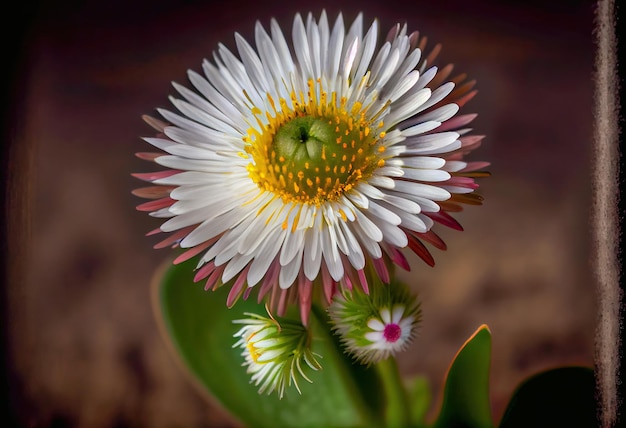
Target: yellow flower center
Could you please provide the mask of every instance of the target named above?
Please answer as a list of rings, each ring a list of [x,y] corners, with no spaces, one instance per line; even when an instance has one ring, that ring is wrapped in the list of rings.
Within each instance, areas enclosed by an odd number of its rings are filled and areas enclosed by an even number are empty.
[[[246,343],[246,347],[250,355],[250,356],[255,363],[259,363],[258,359],[262,354],[262,353],[259,349],[255,347],[254,343],[250,342]]]
[[[246,144],[244,157],[251,156],[253,161],[247,167],[251,178],[260,188],[276,193],[286,202],[296,202],[318,205],[337,199],[356,185],[360,180],[368,178],[375,169],[384,166],[383,154],[386,148],[379,141],[386,133],[378,131],[384,126],[382,121],[376,122],[376,117],[367,118],[367,107],[358,101],[349,105],[345,96],[338,100],[335,91],[329,94],[323,90],[320,79],[316,82],[309,80],[307,98],[303,93],[290,95],[291,107],[284,98],[278,101],[281,109],[277,109],[275,101],[268,95],[268,101],[273,109],[264,113],[257,108],[252,109],[260,128],[251,128],[244,140]]]

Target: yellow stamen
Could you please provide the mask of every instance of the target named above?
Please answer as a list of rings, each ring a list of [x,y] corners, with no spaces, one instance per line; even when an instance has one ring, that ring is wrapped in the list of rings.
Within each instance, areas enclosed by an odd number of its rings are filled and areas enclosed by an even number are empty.
[[[385,135],[383,122],[377,119],[385,108],[378,110],[374,116],[369,118],[367,112],[368,106],[358,102],[349,105],[346,97],[339,97],[336,92],[326,92],[320,80],[309,79],[306,91],[291,91],[288,99],[274,99],[267,93],[268,111],[263,111],[254,105],[250,108],[256,122],[242,139],[246,150],[238,155],[251,160],[247,168],[250,177],[261,189],[272,192],[286,203],[308,204],[319,206],[328,201],[336,200],[362,180],[367,178],[378,168],[385,164],[384,157],[385,147],[379,142]],[[259,209],[258,216],[265,208],[269,202]],[[364,78],[360,85],[366,85],[368,79]],[[253,105],[246,93],[243,97]],[[283,136],[276,140],[277,133]],[[340,215],[345,220],[345,212]]]

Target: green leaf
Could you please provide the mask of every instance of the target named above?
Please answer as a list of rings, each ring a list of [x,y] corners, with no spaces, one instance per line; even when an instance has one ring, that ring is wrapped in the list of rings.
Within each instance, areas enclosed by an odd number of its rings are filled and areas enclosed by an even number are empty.
[[[583,367],[562,367],[545,371],[531,377],[522,383],[514,393],[500,424],[500,428],[535,427],[590,427],[599,426],[596,417],[595,382],[592,368]]]
[[[458,352],[448,371],[444,387],[442,406],[434,427],[439,428],[451,427],[462,428],[488,428],[493,426],[491,415],[489,397],[489,376],[491,345],[491,336],[487,326],[483,325],[473,334]]]
[[[260,395],[243,366],[244,359],[239,348],[233,349],[234,340],[233,334],[240,328],[231,321],[244,318],[244,311],[266,315],[265,306],[257,303],[255,298],[238,301],[230,310],[226,306],[226,299],[230,286],[224,286],[214,291],[204,292],[202,284],[193,282],[195,262],[189,261],[176,266],[172,265],[155,282],[155,310],[157,317],[162,323],[164,334],[183,364],[200,386],[233,415],[247,426],[275,428],[282,427],[358,427],[381,426],[381,401],[376,391],[380,391],[380,382],[375,372],[353,364],[340,348],[336,338],[331,334],[325,310],[316,307],[312,312],[309,324],[313,332],[312,350],[321,355],[322,370],[307,372],[313,384],[303,381],[299,383],[302,393],[301,397],[295,388],[288,387],[282,400],[276,394]]]

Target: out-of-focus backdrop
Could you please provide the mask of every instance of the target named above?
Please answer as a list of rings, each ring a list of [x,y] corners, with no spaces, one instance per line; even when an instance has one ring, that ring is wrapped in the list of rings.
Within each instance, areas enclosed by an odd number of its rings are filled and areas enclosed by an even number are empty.
[[[171,251],[151,249],[159,238],[143,236],[160,222],[134,210],[139,201],[130,191],[142,184],[129,175],[151,168],[133,155],[150,147],[139,138],[153,133],[139,116],[170,105],[166,96],[175,93],[169,82],[187,83],[186,69],[198,70],[220,41],[234,49],[235,30],[250,39],[256,19],[267,26],[273,16],[289,31],[294,13],[312,11],[317,17],[324,7],[332,20],[340,9],[349,22],[362,10],[367,24],[377,17],[384,32],[398,21],[429,36],[429,45],[444,44],[438,64],[455,63],[455,70],[477,80],[478,95],[462,111],[480,113],[474,124],[475,133],[488,135],[471,159],[492,161],[491,178],[480,181],[485,203],[456,215],[466,231],[438,229],[450,248],[445,252],[433,250],[437,265],[433,269],[416,261],[412,272],[403,276],[422,296],[423,318],[420,334],[409,350],[399,357],[403,374],[425,374],[436,392],[457,349],[483,322],[489,325],[493,337],[491,394],[496,420],[519,381],[540,370],[564,364],[593,364],[595,299],[590,267],[590,162],[592,125],[593,3],[570,1],[357,1],[271,2],[240,0],[221,2],[146,0],[41,2],[26,42],[20,85],[21,126],[14,144],[29,172],[21,199],[27,210],[8,238],[24,236],[19,267],[6,287],[5,329],[11,386],[10,406],[20,425],[37,427],[184,426],[230,426],[234,423],[213,403],[209,403],[195,390],[161,338],[151,309],[150,284],[153,272]]]

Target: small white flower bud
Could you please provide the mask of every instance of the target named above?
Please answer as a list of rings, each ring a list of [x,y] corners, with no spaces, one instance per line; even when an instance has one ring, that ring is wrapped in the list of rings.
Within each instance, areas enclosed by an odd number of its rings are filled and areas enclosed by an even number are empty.
[[[344,290],[334,298],[332,303],[329,307],[329,314],[333,323],[333,329],[339,336],[348,353],[363,364],[371,364],[387,358],[406,348],[415,335],[421,314],[417,298],[411,294],[407,286],[400,283],[384,284],[380,281],[374,281],[368,294],[358,289]]]
[[[310,331],[299,322],[289,319],[282,318],[278,320],[251,313],[244,313],[249,318],[232,321],[243,326],[234,336],[240,338],[233,347],[239,347],[243,349],[242,355],[245,359],[243,366],[247,366],[247,372],[252,375],[251,380],[259,389],[259,393],[265,392],[269,395],[275,390],[282,399],[286,387],[293,384],[300,394],[299,377],[311,382],[304,369],[305,365],[314,370],[319,370],[321,366],[316,359],[316,354],[310,349]]]

